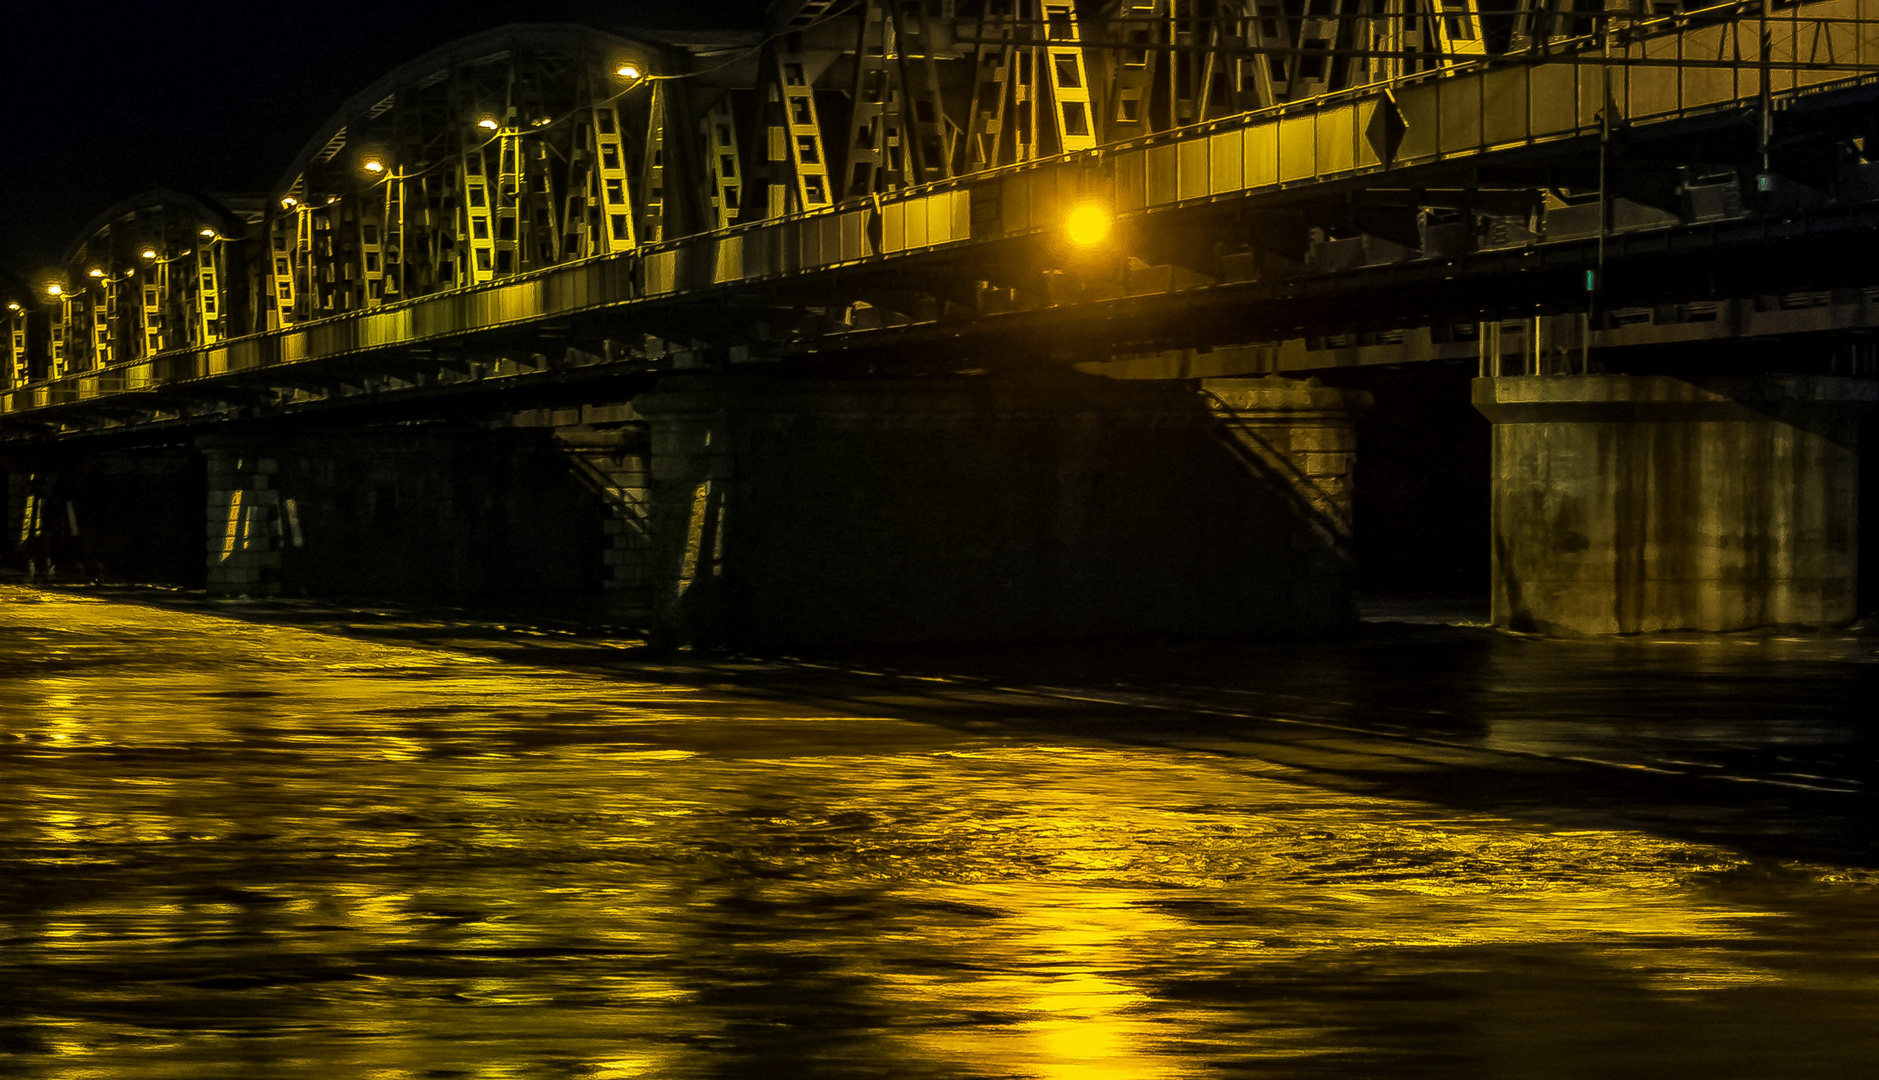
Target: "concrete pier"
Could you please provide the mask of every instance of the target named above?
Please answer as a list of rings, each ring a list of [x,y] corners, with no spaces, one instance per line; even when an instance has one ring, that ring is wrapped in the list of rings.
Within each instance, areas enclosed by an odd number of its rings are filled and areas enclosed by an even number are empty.
[[[1689,380],[1656,376],[1510,376],[1476,380],[1473,400],[1494,425],[1492,544],[1493,619],[1515,629],[1592,635],[1676,630],[1729,631],[1765,626],[1822,626],[1848,622],[1858,615],[1859,417],[1879,396],[1879,387],[1869,380],[1791,376]]]

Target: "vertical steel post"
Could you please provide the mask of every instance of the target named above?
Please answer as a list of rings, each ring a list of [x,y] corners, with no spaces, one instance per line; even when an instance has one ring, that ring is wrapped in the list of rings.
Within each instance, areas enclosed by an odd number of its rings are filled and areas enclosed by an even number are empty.
[[[1761,172],[1765,177],[1771,171],[1772,108],[1772,72],[1771,35],[1769,26],[1770,8],[1773,0],[1761,0],[1758,22],[1759,44],[1759,143]]]
[[[203,237],[196,247],[195,276],[198,344],[203,347],[222,341],[222,294],[219,258],[221,237]]]
[[[1608,9],[1601,34],[1603,61],[1600,65],[1602,94],[1600,113],[1598,176],[1599,221],[1596,246],[1595,267],[1588,285],[1587,328],[1582,355],[1582,374],[1589,374],[1589,342],[1604,287],[1606,240],[1611,226],[1611,202],[1608,196],[1609,147],[1613,104],[1611,82],[1611,39],[1612,19]]]
[[[30,357],[28,349],[28,316],[25,304],[20,304],[18,308],[10,313],[9,326],[9,370],[12,386],[16,388],[30,382]]]

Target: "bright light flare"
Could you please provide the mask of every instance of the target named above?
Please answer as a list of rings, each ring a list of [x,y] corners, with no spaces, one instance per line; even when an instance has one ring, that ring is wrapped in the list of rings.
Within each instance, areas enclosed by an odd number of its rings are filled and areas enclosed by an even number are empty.
[[[212,239],[217,238],[216,231],[208,227],[200,230],[199,235],[203,237]]]
[[[616,74],[618,77],[629,80],[636,80],[640,78],[642,73],[638,67],[631,63],[627,63],[617,69]]]
[[[157,259],[157,252],[153,249],[145,249],[140,253],[142,258],[152,260]]]
[[[58,284],[48,284],[45,289],[48,296],[59,297],[65,294],[62,286]]]
[[[365,171],[375,174],[385,172],[385,166],[380,161],[374,160],[368,160],[362,165]]]
[[[1065,221],[1066,234],[1073,244],[1082,247],[1092,247],[1103,243],[1109,236],[1112,224],[1111,216],[1101,207],[1087,204],[1075,208]]]
[[[498,129],[498,123],[494,118],[485,117],[478,121],[477,126],[484,129],[493,131]]]
[[[298,205],[298,200],[294,197],[288,196],[281,199],[281,206],[285,209],[292,209]]]
[[[93,268],[88,271],[88,276],[95,278],[103,278],[105,275],[105,270],[98,268]]]
[[[20,305],[16,302],[9,302],[7,305],[7,310],[17,312],[20,310]]]

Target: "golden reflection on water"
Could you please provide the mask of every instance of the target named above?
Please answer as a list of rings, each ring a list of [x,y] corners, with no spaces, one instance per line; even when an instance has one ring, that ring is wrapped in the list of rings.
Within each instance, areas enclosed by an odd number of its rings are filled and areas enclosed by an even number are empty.
[[[1857,868],[1802,868],[1771,884],[1743,886],[1769,873],[1729,850],[1622,828],[1554,825],[1324,787],[1307,771],[1261,758],[975,733],[752,696],[516,665],[440,648],[395,646],[195,615],[0,589],[1,742],[0,987],[1,1028],[0,1063],[27,1077],[963,1076],[1157,1080],[1237,1072],[1397,1075],[1418,1059],[1486,1062],[1559,1019],[1537,1003],[1562,994],[1593,1049],[1553,1048],[1567,1066],[1614,1040],[1647,1064],[1664,1050],[1628,1044],[1627,1009],[1693,1026],[1688,1038],[1733,1054],[1730,1017],[1806,981],[1796,911],[1861,877]],[[1836,999],[1808,1019],[1838,1034],[1879,997],[1879,975],[1835,976]],[[1872,923],[1836,949],[1871,959]],[[1372,751],[1345,738],[1323,752],[1358,757]]]

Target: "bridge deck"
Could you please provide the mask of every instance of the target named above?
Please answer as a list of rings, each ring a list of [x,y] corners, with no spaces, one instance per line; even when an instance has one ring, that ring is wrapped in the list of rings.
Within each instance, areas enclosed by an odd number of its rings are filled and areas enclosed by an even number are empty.
[[[997,245],[1033,247],[1055,235],[1071,206],[1089,201],[1112,209],[1121,225],[1154,231],[1164,218],[1205,207],[1281,208],[1299,197],[1374,187],[1436,187],[1458,169],[1480,170],[1499,162],[1544,162],[1553,152],[1581,152],[1609,120],[1641,137],[1682,124],[1733,125],[1761,112],[1764,93],[1775,111],[1865,95],[1879,77],[1879,0],[1830,0],[1802,5],[1768,24],[1765,54],[1756,18],[1667,20],[1657,35],[1626,43],[1610,59],[1578,53],[1454,67],[1038,162],[970,175],[816,213],[680,238],[480,285],[32,384],[0,394],[0,415],[44,413],[112,398],[144,399],[168,388],[241,377],[249,381],[321,361],[433,345],[604,314],[630,329],[635,312],[773,294],[779,287],[849,303],[839,283],[886,271],[974,265],[996,257]]]

